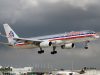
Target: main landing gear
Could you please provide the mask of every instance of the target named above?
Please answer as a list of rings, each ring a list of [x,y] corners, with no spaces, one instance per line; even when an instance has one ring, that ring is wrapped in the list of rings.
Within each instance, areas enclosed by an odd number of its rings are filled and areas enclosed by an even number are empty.
[[[86,47],[83,48],[88,49],[87,45]]]
[[[56,46],[53,46],[53,52],[52,50],[51,54],[56,54],[57,52],[56,50],[55,52]]]
[[[53,46],[53,51],[51,51],[51,54],[56,54],[57,52],[56,50],[55,52],[56,46]],[[41,47],[40,46],[40,51],[39,49],[38,54],[40,54],[44,53],[44,49],[43,51]]]
[[[40,54],[44,53],[44,49],[43,51],[41,47],[40,46],[40,51],[38,51],[38,54]]]

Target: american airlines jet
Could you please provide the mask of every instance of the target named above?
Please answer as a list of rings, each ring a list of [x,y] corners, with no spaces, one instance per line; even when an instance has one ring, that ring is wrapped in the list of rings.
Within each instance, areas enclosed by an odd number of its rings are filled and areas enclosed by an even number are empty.
[[[20,38],[13,30],[8,24],[4,24],[3,23],[6,34],[6,36],[1,34],[1,36],[3,36],[7,38],[8,39],[8,43],[4,43],[2,44],[6,44],[11,47],[16,48],[21,48],[30,49],[35,48],[39,48],[41,49],[37,52],[40,54],[44,53],[44,50],[42,48],[46,47],[50,47],[50,45],[53,49],[53,51],[51,51],[51,54],[55,54],[57,53],[56,48],[58,46],[59,46],[63,49],[67,49],[74,48],[75,44],[74,46],[74,43],[82,42],[85,42],[85,47],[83,48],[88,49],[88,43],[93,40],[95,40],[99,38],[99,35],[93,31],[89,30],[79,31],[74,31],[66,33],[51,35],[44,36],[31,38]]]

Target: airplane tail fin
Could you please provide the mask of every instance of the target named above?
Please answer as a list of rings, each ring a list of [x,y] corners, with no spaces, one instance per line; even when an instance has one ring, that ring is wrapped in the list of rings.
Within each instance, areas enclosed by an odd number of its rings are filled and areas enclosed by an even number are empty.
[[[14,41],[13,38],[20,38],[18,36],[8,24],[3,24],[6,34],[7,38],[9,43],[12,43]]]

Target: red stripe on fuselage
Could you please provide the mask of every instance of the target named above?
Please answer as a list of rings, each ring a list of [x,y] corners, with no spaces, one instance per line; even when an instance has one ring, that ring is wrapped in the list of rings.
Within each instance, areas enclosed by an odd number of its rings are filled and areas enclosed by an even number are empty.
[[[79,38],[90,37],[96,35],[94,34],[88,34],[88,35],[76,36],[71,36],[67,37],[67,36],[63,38],[55,38],[48,41],[60,40],[67,40]]]
[[[16,44],[16,46],[23,46],[28,44]]]

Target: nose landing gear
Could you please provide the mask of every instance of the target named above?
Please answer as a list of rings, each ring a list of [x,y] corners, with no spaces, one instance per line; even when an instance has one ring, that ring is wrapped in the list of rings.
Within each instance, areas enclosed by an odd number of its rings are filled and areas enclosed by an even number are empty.
[[[88,45],[89,41],[86,41],[85,43],[85,47],[83,48],[88,49]]]

